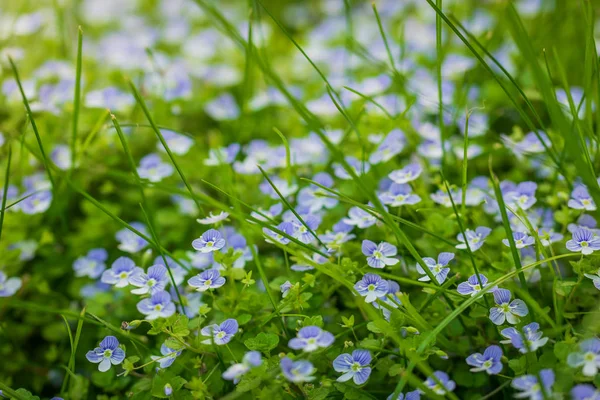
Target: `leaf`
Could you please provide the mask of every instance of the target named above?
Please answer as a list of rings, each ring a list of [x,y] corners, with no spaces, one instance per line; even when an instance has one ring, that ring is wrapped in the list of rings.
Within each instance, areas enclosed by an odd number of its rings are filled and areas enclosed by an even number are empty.
[[[577,283],[578,282],[572,281],[557,281],[555,287],[555,292],[560,295],[564,297],[569,295],[573,288]]]
[[[380,333],[386,335],[386,336],[391,334],[393,330],[390,324],[386,321],[382,319],[378,319],[367,324],[367,329],[372,332],[375,333]]]
[[[508,364],[510,368],[514,371],[515,375],[520,375],[524,373],[525,373],[527,364],[526,357],[524,356],[519,357],[521,358],[509,360]]]
[[[172,337],[170,337],[165,340],[165,345],[171,349],[172,349],[177,351],[182,349],[185,347],[182,342]]]
[[[279,338],[276,334],[260,332],[255,338],[251,338],[244,341],[244,343],[248,349],[253,350],[264,352],[266,353],[278,346]]]
[[[322,328],[324,325],[323,321],[323,317],[319,315],[315,315],[317,316],[306,317],[302,322],[302,327],[309,326],[316,326]],[[304,293],[307,294],[309,293]]]
[[[140,357],[136,356],[133,356],[126,358],[123,363],[123,368],[125,371],[125,376],[127,376],[130,372],[134,370],[135,366],[133,365],[140,360]]]
[[[352,328],[354,325],[354,320],[355,322],[354,315],[352,315],[348,318],[347,318],[343,316],[341,317],[343,324],[342,326],[346,328]]]
[[[404,367],[400,364],[395,364],[391,366],[388,371],[389,376],[396,376],[400,374],[401,374],[404,369]]]

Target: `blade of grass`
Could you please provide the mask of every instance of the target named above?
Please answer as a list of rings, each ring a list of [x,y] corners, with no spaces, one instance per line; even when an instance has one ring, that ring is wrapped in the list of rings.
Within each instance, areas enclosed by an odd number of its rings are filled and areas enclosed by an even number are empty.
[[[74,91],[74,98],[73,105],[74,105],[72,126],[71,147],[71,169],[74,169],[76,165],[77,155],[77,137],[79,116],[80,110],[81,88],[82,62],[82,42],[83,32],[80,25],[78,28],[77,52],[76,69],[76,75]]]
[[[73,357],[75,353],[74,341],[69,323],[67,319],[64,315],[61,314],[61,316],[65,322],[66,328],[68,334],[71,352],[71,357]],[[63,380],[63,382],[61,388],[61,393],[64,393],[67,384],[70,376],[70,374],[67,374]],[[68,373],[72,373],[73,371],[68,368],[65,368],[70,372]]]
[[[5,214],[4,210],[7,209],[6,205],[10,180],[10,171],[12,156],[12,145],[10,142],[7,144],[8,150],[8,154],[5,175],[2,202],[2,213],[0,213],[0,238],[1,240],[2,233]]]
[[[440,134],[440,139],[442,154],[440,162],[441,168],[443,168],[446,156],[445,141],[445,127],[443,111],[443,102],[442,79],[442,65],[443,61],[442,44],[442,21],[439,13],[436,13],[436,67],[437,83],[438,105],[438,122]],[[436,0],[436,4],[440,11],[442,10],[442,0]]]
[[[293,174],[292,170],[291,155],[289,144],[288,140],[287,139],[280,130],[275,127],[273,127],[273,129],[281,139],[285,147],[286,153],[286,164],[287,178],[287,182],[291,185]]]

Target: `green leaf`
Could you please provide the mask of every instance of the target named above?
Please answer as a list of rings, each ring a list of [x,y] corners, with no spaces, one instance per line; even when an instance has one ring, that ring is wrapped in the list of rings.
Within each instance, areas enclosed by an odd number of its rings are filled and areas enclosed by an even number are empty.
[[[277,347],[279,341],[279,337],[272,333],[268,333],[260,332],[255,338],[251,338],[244,341],[244,343],[248,349],[253,350],[260,351],[266,353]]]
[[[342,326],[347,328],[351,328],[354,326],[355,318],[354,320],[354,315],[352,315],[348,318],[347,318],[343,316],[341,317],[343,324]]]
[[[520,358],[516,359],[509,360],[509,367],[514,371],[515,375],[520,375],[526,372],[527,361],[525,356],[521,356]]]
[[[569,295],[569,294],[577,283],[576,281],[557,281],[555,286],[555,290],[558,295],[565,297]]]
[[[401,374],[404,369],[404,367],[400,364],[395,364],[391,366],[388,371],[389,376],[396,376],[400,374]]]
[[[305,318],[302,322],[302,326],[316,326],[322,328],[324,325],[323,321],[323,317],[319,315],[315,315],[317,316],[313,316]]]

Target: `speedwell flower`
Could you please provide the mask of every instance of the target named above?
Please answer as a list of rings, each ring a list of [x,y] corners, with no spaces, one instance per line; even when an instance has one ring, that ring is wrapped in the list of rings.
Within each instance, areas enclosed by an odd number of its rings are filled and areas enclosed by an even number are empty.
[[[260,352],[256,351],[248,351],[244,356],[241,363],[237,363],[230,366],[222,375],[223,379],[232,380],[236,384],[240,381],[241,377],[248,372],[251,368],[259,366],[262,364],[262,358]]]
[[[498,307],[491,307],[489,317],[492,322],[497,325],[501,325],[506,321],[511,324],[515,324],[519,323],[521,317],[528,315],[528,309],[526,305],[522,300],[518,299],[511,301],[511,291],[504,289],[497,289],[494,293],[494,299]]]
[[[457,236],[457,240],[461,242],[461,243],[455,246],[458,249],[467,249],[467,242],[472,253],[473,252],[481,248],[487,238],[491,232],[490,228],[484,226],[480,226],[475,229],[475,231],[468,229],[465,230],[465,236],[461,232]],[[466,235],[466,243],[465,241],[465,237]]]
[[[212,344],[213,342],[217,345],[224,345],[230,342],[233,337],[238,331],[239,326],[237,320],[233,319],[227,319],[219,325],[217,324],[212,324],[201,329],[201,335],[211,337],[201,342],[204,344]]]
[[[169,348],[164,342],[160,348],[161,356],[157,356],[151,355],[151,359],[159,363],[159,369],[163,369],[167,368],[172,365],[175,360],[182,352],[180,349],[179,351]]]
[[[15,277],[7,278],[6,274],[0,271],[0,297],[9,297],[13,295],[21,288],[22,282],[21,278]]]
[[[221,277],[220,272],[214,269],[203,271],[203,272],[193,277],[188,280],[188,284],[193,287],[199,292],[203,292],[209,289],[215,289],[220,287],[224,285],[226,281],[225,277]]]
[[[134,286],[139,288],[130,291],[135,294],[144,294],[148,293],[153,294],[164,290],[169,281],[169,277],[165,266],[158,264],[148,268],[147,274],[143,272],[132,274],[129,278],[129,283]]]
[[[571,198],[568,202],[568,207],[573,209],[593,211],[597,208],[593,199],[590,195],[587,188],[583,185],[578,185],[580,186],[575,187],[571,195]]]
[[[387,294],[389,289],[389,285],[388,281],[375,274],[368,273],[363,276],[363,278],[354,285],[354,289],[362,296],[365,297],[365,301],[368,303],[371,303],[379,298],[385,297]]]
[[[325,348],[331,345],[334,341],[334,336],[329,332],[323,330],[316,326],[306,326],[299,330],[296,338],[291,339],[288,344],[289,347],[295,350],[299,350],[301,349],[306,352],[311,352],[316,350],[319,348]]]
[[[523,248],[534,244],[534,238],[522,232],[513,232],[513,238],[515,243],[515,247],[518,249],[522,249]],[[503,239],[502,242],[505,246],[510,247],[510,243],[509,243],[508,239]]]
[[[534,352],[539,348],[547,344],[548,338],[543,336],[542,331],[538,332],[539,324],[534,322],[527,325],[522,328],[522,333],[513,327],[504,329],[499,333],[508,340],[502,340],[501,343],[510,343],[522,353],[524,354],[529,351]]]
[[[137,303],[137,307],[138,311],[145,315],[147,320],[154,320],[160,318],[167,318],[174,314],[176,310],[174,304],[171,300],[171,296],[167,291],[162,291],[154,294],[149,298],[144,299]]]
[[[432,377],[428,377],[424,383],[428,387],[435,393],[440,395],[444,395],[448,392],[452,392],[456,386],[455,382],[449,378],[448,374],[442,371],[435,371],[433,375],[435,376],[440,383],[437,383]]]
[[[487,286],[488,280],[486,276],[482,274],[478,276],[474,274],[469,277],[467,281],[462,282],[458,285],[457,290],[460,294],[465,295],[469,295],[474,296],[478,293],[485,287]],[[498,289],[491,288],[490,292],[493,292]]]
[[[283,374],[286,379],[295,383],[312,381],[316,378],[312,374],[314,373],[315,369],[312,363],[308,361],[304,360],[300,360],[292,361],[289,357],[285,357],[280,360],[280,366]]]
[[[362,245],[362,252],[367,258],[367,262],[370,267],[377,268],[383,268],[387,265],[395,265],[400,261],[396,258],[392,257],[398,254],[396,246],[386,242],[382,242],[377,245],[373,242],[369,240],[363,240]]]
[[[167,177],[171,176],[174,172],[174,168],[171,164],[162,162],[160,155],[153,153],[147,155],[140,160],[140,164],[137,170],[139,177],[143,179],[146,179],[151,182],[158,182]]]
[[[93,350],[87,352],[86,357],[90,362],[98,364],[98,370],[102,372],[108,371],[111,367],[111,365],[119,365],[125,358],[125,351],[119,347],[119,342],[115,336],[106,336],[100,343],[100,345]]]
[[[116,233],[115,237],[119,243],[118,248],[122,251],[130,253],[136,253],[141,250],[148,245],[148,242],[137,234],[133,232],[126,228],[124,228]],[[133,222],[129,224],[135,229],[144,235],[148,235],[145,225],[139,222]]]
[[[418,178],[422,172],[422,168],[419,164],[413,163],[415,164],[410,164],[399,170],[392,171],[388,176],[393,182],[400,184],[404,184],[412,181]]]
[[[580,352],[570,353],[567,359],[568,364],[573,367],[583,367],[582,371],[584,375],[592,377],[596,376],[600,367],[600,339],[596,338],[591,338],[581,342],[579,345]]]
[[[358,385],[361,385],[365,383],[371,374],[371,369],[370,365],[372,358],[371,353],[367,350],[354,350],[351,355],[347,353],[339,355],[333,362],[333,366],[335,371],[344,373],[340,377],[339,376],[336,381],[343,382],[353,379],[354,383]]]
[[[500,347],[495,345],[491,345],[485,350],[483,354],[479,353],[475,353],[469,356],[466,360],[467,364],[475,368],[470,369],[471,372],[475,372],[486,371],[490,375],[497,374],[502,371],[503,366],[501,362],[502,355],[502,351]]]
[[[224,247],[226,243],[220,232],[214,229],[210,229],[204,232],[200,238],[196,239],[192,242],[192,247],[198,251],[203,253],[207,253],[219,250]]]
[[[131,259],[127,257],[120,257],[112,263],[111,268],[102,273],[101,282],[113,285],[118,288],[126,287],[129,283],[129,280],[132,275],[141,273],[143,270],[135,265],[135,262]]]
[[[542,387],[539,383],[536,375],[526,375],[513,379],[511,385],[513,388],[518,390],[522,393],[517,393],[514,397],[532,400],[541,400],[545,398],[542,391]],[[548,398],[552,398],[552,389],[555,379],[555,373],[550,369],[544,369],[539,372],[545,393],[548,395]]]
[[[98,278],[106,268],[105,262],[108,258],[108,254],[106,250],[101,248],[91,249],[86,256],[82,256],[76,259],[73,265],[73,268],[75,272],[75,276],[80,277],[87,276],[94,279]]]
[[[427,266],[438,282],[441,284],[445,281],[450,270],[447,266],[450,262],[455,257],[454,253],[443,252],[438,255],[437,263],[433,258],[427,257],[423,257],[423,260]],[[420,281],[430,281],[430,278],[420,264],[417,264],[416,267],[419,274],[425,275],[418,279]]]
[[[588,255],[593,253],[595,251],[600,250],[600,237],[597,236],[591,231],[586,228],[577,228],[574,232],[571,240],[567,241],[566,246],[568,250],[575,252],[580,252],[584,255]]]

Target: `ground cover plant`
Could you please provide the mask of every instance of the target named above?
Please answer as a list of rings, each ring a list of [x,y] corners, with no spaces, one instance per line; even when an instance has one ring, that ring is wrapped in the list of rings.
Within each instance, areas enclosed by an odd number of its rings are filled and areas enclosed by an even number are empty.
[[[600,399],[600,230],[599,226],[600,86],[596,28],[599,3],[587,0],[454,1],[446,0],[360,1],[50,0],[0,3],[0,397],[15,399],[404,399]]]

